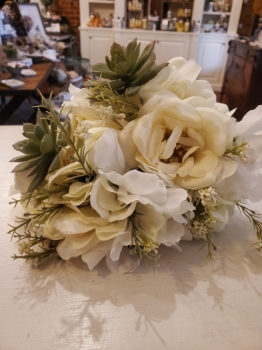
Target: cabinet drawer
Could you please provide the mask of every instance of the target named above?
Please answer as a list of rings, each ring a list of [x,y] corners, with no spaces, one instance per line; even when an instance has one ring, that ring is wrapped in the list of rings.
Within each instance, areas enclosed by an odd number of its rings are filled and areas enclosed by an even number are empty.
[[[234,77],[242,82],[243,82],[244,76],[245,62],[246,61],[236,56],[234,56],[230,67],[229,68],[227,74],[229,73],[230,74],[234,76]]]
[[[249,48],[248,46],[240,45],[236,45],[235,48],[235,55],[239,56],[240,57],[245,60],[248,54]]]
[[[240,82],[235,79],[234,77],[230,76],[228,76],[225,80],[224,86],[223,88],[225,95],[226,93],[227,100],[227,104],[229,108],[229,110],[232,110],[236,108],[240,109],[244,107],[245,101],[245,90]],[[236,115],[233,116],[236,117]]]

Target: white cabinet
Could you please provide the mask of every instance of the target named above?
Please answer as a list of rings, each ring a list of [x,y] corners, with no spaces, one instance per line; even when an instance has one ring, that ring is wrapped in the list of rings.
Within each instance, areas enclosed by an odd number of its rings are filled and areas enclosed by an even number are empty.
[[[121,30],[115,31],[115,41],[124,46],[127,46],[129,42],[136,38],[141,44],[141,51],[149,44],[155,41],[155,47],[154,51],[156,54],[156,58],[157,65],[168,61],[174,57],[181,56],[187,59],[191,58],[196,59],[197,55],[198,40],[199,36],[198,33],[184,33],[153,31],[131,30],[125,29],[127,30]]]
[[[101,28],[94,29],[83,29],[80,31],[81,49],[81,54],[83,58],[89,58],[91,64],[99,63],[103,63],[105,60],[105,56],[110,54],[110,48],[114,41],[114,35],[112,30]]]
[[[147,45],[155,40],[155,51],[157,58],[156,62],[159,64],[167,61],[174,57],[181,56],[187,59],[194,59],[201,65],[202,69],[200,79],[208,80],[211,84],[215,91],[220,91],[222,86],[227,57],[227,52],[228,42],[236,33],[242,4],[243,0],[232,0],[232,4],[231,11],[228,15],[229,20],[227,34],[213,33],[195,33],[155,31],[136,29],[96,28],[91,28],[86,26],[91,12],[100,9],[109,13],[110,11],[114,13],[114,18],[125,16],[125,10],[126,0],[80,0],[80,8],[81,24],[80,28],[81,50],[82,57],[89,58],[91,64],[104,62],[104,57],[109,54],[111,45],[115,41],[121,45],[127,46],[129,42],[135,38],[141,43],[141,51]],[[210,14],[211,18],[219,16],[218,12],[216,15],[204,12],[205,3],[211,2],[211,0],[194,0],[192,18],[195,21],[208,19]]]
[[[206,0],[205,2],[202,0],[196,0],[199,2],[199,6],[202,6],[202,31],[221,32],[227,33],[229,35],[235,35],[236,33],[243,1],[244,0],[227,0],[223,1],[217,0]]]
[[[215,91],[220,91],[223,83],[224,73],[226,65],[227,57],[227,50],[229,37],[225,34],[216,34],[204,33],[200,35],[198,52],[197,61],[202,68],[200,73],[199,78],[200,79],[208,80],[212,86]]]
[[[197,55],[197,51],[199,35],[194,33],[163,33],[159,32],[157,39],[155,51],[157,59],[157,63],[161,63],[166,62],[175,57],[179,57],[180,56],[186,59],[190,59],[191,58],[196,59]]]

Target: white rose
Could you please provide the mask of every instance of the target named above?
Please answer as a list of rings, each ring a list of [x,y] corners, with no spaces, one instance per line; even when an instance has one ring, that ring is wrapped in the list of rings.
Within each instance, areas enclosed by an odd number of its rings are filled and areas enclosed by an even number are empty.
[[[175,97],[162,96],[156,95],[149,100],[141,109],[141,118],[131,123],[119,133],[119,142],[125,155],[126,159],[130,159],[146,172],[154,173],[161,177],[169,186],[176,185],[186,189],[198,189],[207,187],[232,175],[237,167],[236,160],[223,156],[225,152],[232,144],[235,123],[234,119],[224,113],[212,108],[202,107],[197,108]]]
[[[201,80],[196,80],[200,72],[201,68],[195,61],[191,59],[187,61],[181,57],[177,57],[170,60],[168,66],[161,70],[157,76],[145,85],[141,87],[140,95],[145,103],[147,101],[157,93],[165,94],[169,94],[170,97],[175,96],[195,106],[204,106],[212,108],[216,108],[216,96],[212,89],[211,85],[207,81]],[[221,108],[219,103],[218,108]]]

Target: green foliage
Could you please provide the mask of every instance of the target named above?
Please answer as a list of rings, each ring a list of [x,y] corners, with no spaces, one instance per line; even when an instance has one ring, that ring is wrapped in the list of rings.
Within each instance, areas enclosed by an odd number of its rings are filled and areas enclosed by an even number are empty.
[[[119,94],[127,94],[127,96],[132,96],[138,93],[141,86],[153,79],[162,69],[168,65],[168,62],[157,66],[155,66],[156,55],[153,52],[155,43],[147,45],[140,56],[140,43],[137,45],[137,39],[135,39],[129,43],[127,47],[123,47],[116,43],[113,44],[110,51],[111,55],[111,60],[107,55],[105,59],[106,63],[100,63],[92,66],[92,72],[98,77],[110,80],[110,87]],[[91,81],[86,84],[89,87],[94,85]]]
[[[239,202],[236,204],[240,212],[242,212],[249,220],[252,224],[256,233],[258,240],[262,241],[262,222],[257,219],[261,219],[262,214],[258,214],[254,211],[246,207],[243,203]]]
[[[93,87],[90,88],[89,99],[99,106],[109,107],[110,106],[116,114],[124,114],[127,121],[130,121],[135,119],[138,117],[139,107],[130,101],[124,96],[120,95],[111,88],[110,84],[106,85],[99,81],[100,82],[93,82]]]
[[[44,114],[38,109],[37,120],[37,124],[25,123],[23,126],[23,131],[22,135],[26,138],[24,140],[16,142],[13,146],[14,149],[24,154],[24,155],[16,157],[11,159],[11,162],[16,162],[20,163],[11,171],[16,173],[28,170],[28,177],[34,176],[32,181],[26,192],[32,192],[42,183],[48,173],[53,171],[59,168],[59,150],[66,145],[65,140],[57,138],[57,126],[53,121],[49,125],[45,118]]]

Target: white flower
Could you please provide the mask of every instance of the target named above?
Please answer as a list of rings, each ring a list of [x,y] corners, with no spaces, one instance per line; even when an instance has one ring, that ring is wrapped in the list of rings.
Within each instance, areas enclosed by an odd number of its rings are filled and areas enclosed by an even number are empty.
[[[206,240],[207,238],[208,230],[206,226],[204,224],[197,221],[193,221],[193,226],[191,226],[191,230],[195,239],[202,239]]]
[[[126,170],[127,166],[125,160],[124,155],[120,146],[117,139],[118,135],[116,130],[108,128],[103,129],[98,129],[89,140],[86,141],[85,146],[85,152],[87,155],[87,160],[93,170],[98,173],[98,170],[105,172],[109,172],[114,171],[122,175]]]
[[[216,96],[212,89],[211,85],[206,81],[196,80],[200,72],[201,68],[195,61],[191,59],[187,61],[181,57],[177,57],[170,60],[168,66],[161,70],[159,74],[153,79],[143,86],[141,87],[140,94],[145,103],[147,101],[157,93],[167,94],[171,97],[174,95],[188,103],[198,107],[203,106],[212,108],[216,108]],[[224,105],[218,104],[217,108],[223,108],[226,112],[229,109]]]
[[[88,140],[93,135],[89,132],[90,126],[90,122],[88,120],[84,120],[79,122],[75,130],[74,131],[74,135],[83,140]]]
[[[72,95],[70,101],[64,101],[61,107],[63,114],[67,114],[73,110],[77,111],[80,108],[90,107],[90,100],[87,98],[89,90],[86,88],[78,88],[71,84],[70,85],[68,90]]]
[[[215,205],[217,200],[217,194],[215,190],[211,187],[207,188],[198,190],[198,194],[199,193],[202,205],[204,206],[208,205],[209,206]]]
[[[234,173],[238,163],[230,158],[223,156],[227,148],[232,144],[235,121],[226,114],[215,109],[203,107],[197,108],[175,97],[162,96],[156,95],[149,100],[140,110],[141,118],[131,123],[119,133],[119,142],[129,165],[137,163],[146,172],[155,173],[163,179],[168,186],[176,185],[188,189],[198,189],[210,186]]]
[[[90,202],[92,207],[98,212],[101,217],[106,218],[110,222],[118,220],[122,220],[130,216],[136,209],[137,202],[146,205],[151,205],[158,212],[166,215],[181,223],[185,223],[186,221],[182,214],[193,210],[194,207],[187,201],[187,193],[184,189],[178,188],[166,188],[165,183],[155,175],[139,172],[141,171],[133,170],[121,175],[115,172],[107,173],[100,176],[95,182],[91,192]]]
[[[261,172],[262,164],[262,105],[247,113],[242,120],[236,124],[234,135],[235,140],[229,149],[240,149],[239,155],[232,156],[238,164],[236,172],[231,176],[218,183],[214,186],[226,199],[238,201],[246,199],[253,201],[259,201],[262,197],[262,188],[261,184],[262,176]]]
[[[132,244],[131,234],[127,219],[111,222],[106,219],[102,218],[90,207],[83,207],[79,208],[71,206],[63,210],[58,216],[54,216],[50,222],[44,226],[44,236],[50,239],[60,239],[57,251],[61,258],[67,260],[73,257],[81,256],[83,260],[87,263],[91,270],[105,257],[109,268],[112,272],[122,272],[133,271],[137,265],[137,260],[124,254],[128,252],[123,247]],[[164,236],[166,219],[162,214],[156,212],[152,206],[138,204],[137,209],[139,213],[138,217],[139,227],[145,227],[147,236],[156,242]],[[178,239],[176,232],[175,239]]]
[[[241,159],[242,163],[246,164],[250,164],[254,162],[255,160],[255,159],[252,154],[252,151],[250,151],[249,146],[249,145],[248,143],[245,147],[245,149],[239,153],[240,161]]]
[[[96,109],[99,113],[100,111],[101,116],[103,120],[110,119],[123,119],[127,116],[126,115],[122,113],[118,114],[114,113],[112,106],[105,107],[101,105],[100,105],[96,107]]]

